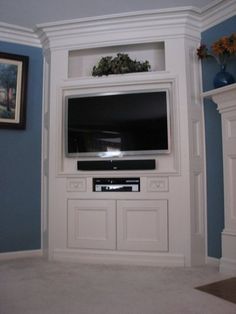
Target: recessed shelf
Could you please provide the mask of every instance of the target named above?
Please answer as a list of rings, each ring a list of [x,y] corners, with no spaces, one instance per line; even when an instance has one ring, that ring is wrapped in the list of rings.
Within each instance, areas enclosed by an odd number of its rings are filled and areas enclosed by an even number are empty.
[[[72,78],[81,77],[91,76],[93,66],[97,64],[102,57],[109,56],[114,56],[118,53],[128,53],[131,59],[143,62],[146,60],[148,60],[151,66],[152,71],[165,71],[165,55],[164,42],[158,42],[156,43],[151,43],[137,44],[117,46],[97,48],[93,48],[77,50],[73,50],[69,51],[68,68],[68,78]]]

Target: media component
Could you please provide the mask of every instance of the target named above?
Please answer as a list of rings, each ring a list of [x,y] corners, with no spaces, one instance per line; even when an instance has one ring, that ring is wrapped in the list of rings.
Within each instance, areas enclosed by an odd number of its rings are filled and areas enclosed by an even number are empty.
[[[139,160],[96,160],[78,161],[77,164],[77,170],[97,171],[122,170],[152,170],[156,168],[156,160],[154,159],[141,159]]]
[[[139,92],[131,93],[102,94],[87,96],[82,95],[66,97],[66,155],[69,157],[89,157],[91,156],[112,158],[127,155],[139,155],[165,153],[170,152],[169,102],[168,91],[147,91]]]
[[[139,192],[140,190],[140,178],[93,178],[93,191],[96,192]]]

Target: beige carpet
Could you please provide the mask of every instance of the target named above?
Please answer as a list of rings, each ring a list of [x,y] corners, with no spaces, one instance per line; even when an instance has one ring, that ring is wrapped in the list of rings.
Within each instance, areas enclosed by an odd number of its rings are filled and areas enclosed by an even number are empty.
[[[236,314],[236,305],[232,303],[195,289],[194,287],[201,286],[211,282],[219,281],[228,278],[218,273],[217,269],[212,267],[186,268],[137,267],[127,266],[83,265],[75,263],[49,262],[40,258],[0,262],[0,314],[7,314],[190,314]]]
[[[202,291],[213,295],[218,297],[236,304],[236,277],[235,277],[224,280],[220,281],[219,281],[196,288],[197,289]]]

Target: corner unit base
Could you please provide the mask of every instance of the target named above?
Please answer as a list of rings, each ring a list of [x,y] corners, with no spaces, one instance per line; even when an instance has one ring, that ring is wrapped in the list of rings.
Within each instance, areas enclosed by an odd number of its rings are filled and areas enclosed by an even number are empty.
[[[181,267],[185,266],[185,262],[184,255],[178,254],[159,253],[135,252],[119,252],[100,250],[93,251],[87,250],[66,250],[56,249],[53,253],[52,259],[55,260],[77,262],[93,264],[104,264],[133,265],[148,266],[177,267]]]

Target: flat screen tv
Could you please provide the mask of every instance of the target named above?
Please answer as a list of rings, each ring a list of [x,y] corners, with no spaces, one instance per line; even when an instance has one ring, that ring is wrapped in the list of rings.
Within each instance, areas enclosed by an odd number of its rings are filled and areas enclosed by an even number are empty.
[[[142,155],[164,153],[168,153],[170,149],[169,104],[168,91],[141,91],[141,92],[106,94],[66,97],[66,155],[69,157],[87,157],[91,156],[108,157],[112,157],[128,155]]]

